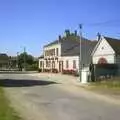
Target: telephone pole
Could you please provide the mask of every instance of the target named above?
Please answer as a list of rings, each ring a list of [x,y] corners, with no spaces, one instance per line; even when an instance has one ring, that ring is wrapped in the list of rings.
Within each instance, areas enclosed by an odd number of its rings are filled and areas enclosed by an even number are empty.
[[[26,47],[24,47],[24,71],[26,71]]]
[[[16,64],[17,70],[19,67],[19,58],[18,58],[19,56],[19,52],[17,52],[17,57]]]
[[[79,62],[79,68],[80,80],[81,82],[81,76],[82,64],[82,48],[81,50],[82,44],[81,46],[82,40],[82,24],[79,24],[80,34],[80,49]]]

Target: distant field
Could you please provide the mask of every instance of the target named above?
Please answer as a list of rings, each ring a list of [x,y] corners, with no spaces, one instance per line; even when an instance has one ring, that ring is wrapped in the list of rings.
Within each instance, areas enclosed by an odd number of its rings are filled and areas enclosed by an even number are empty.
[[[20,117],[18,117],[17,113],[14,111],[12,107],[10,107],[10,105],[8,104],[10,104],[6,97],[5,97],[3,89],[0,87],[0,120],[21,120]]]

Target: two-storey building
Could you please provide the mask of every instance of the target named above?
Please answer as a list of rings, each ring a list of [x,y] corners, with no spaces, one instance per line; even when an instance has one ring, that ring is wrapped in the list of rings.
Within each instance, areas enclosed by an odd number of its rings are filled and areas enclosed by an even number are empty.
[[[50,43],[50,44],[44,46],[43,51],[43,57],[42,55],[39,59],[39,68],[43,69],[41,70],[44,71],[50,71],[54,69],[58,71],[58,72],[62,72],[64,70],[73,70],[78,71],[80,66],[79,62],[80,48],[80,40],[79,36],[75,35],[71,35],[60,38],[62,37],[60,36],[59,35],[59,39],[55,41]],[[88,67],[91,61],[91,53],[96,43],[95,41],[91,41],[84,38],[82,38],[81,46],[81,63],[82,67]]]

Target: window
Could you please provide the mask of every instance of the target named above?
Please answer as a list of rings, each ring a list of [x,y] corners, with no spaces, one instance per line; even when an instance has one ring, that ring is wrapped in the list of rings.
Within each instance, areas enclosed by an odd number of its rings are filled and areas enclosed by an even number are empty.
[[[46,61],[46,67],[50,67],[51,63],[51,61],[47,60]]]
[[[76,69],[76,60],[73,60],[73,69]]]
[[[42,61],[40,61],[40,67],[42,67]]]
[[[55,57],[55,49],[53,49],[53,54]]]
[[[52,54],[50,55],[54,56],[55,54],[55,49],[52,49]]]
[[[102,47],[102,51],[104,48],[105,47]]]
[[[52,61],[52,68],[55,68],[55,61]]]
[[[48,67],[52,66],[51,65],[51,61],[48,62]]]
[[[59,52],[57,47],[56,50],[56,56],[58,56]]]
[[[45,52],[45,56],[48,56],[48,51],[46,50]]]
[[[66,64],[66,68],[69,68],[69,61],[67,59]]]
[[[45,52],[45,56],[47,56],[46,51]]]
[[[48,67],[48,61],[46,59],[46,67]]]

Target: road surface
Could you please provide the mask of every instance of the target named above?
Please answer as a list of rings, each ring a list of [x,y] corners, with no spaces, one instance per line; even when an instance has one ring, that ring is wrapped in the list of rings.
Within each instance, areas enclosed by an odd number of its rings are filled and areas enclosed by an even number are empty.
[[[6,93],[6,96],[10,99],[11,103],[24,119],[25,120],[120,120],[120,106],[97,98],[93,95],[88,92],[84,91],[84,89],[80,88],[78,89],[73,85],[61,83],[55,81],[50,81],[50,78],[47,80],[40,78],[33,76],[35,77],[25,74],[0,74],[0,82],[5,89]]]

